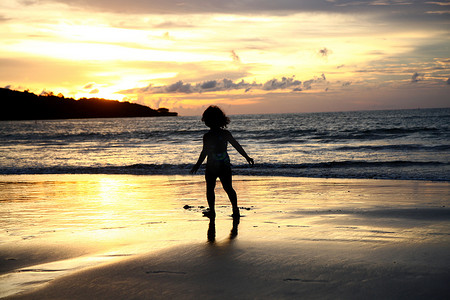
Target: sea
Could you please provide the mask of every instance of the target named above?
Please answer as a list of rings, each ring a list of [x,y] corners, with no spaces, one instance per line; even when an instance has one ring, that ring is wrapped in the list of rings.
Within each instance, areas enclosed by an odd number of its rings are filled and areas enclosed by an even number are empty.
[[[450,108],[432,109],[277,114],[241,115],[231,115],[228,129],[256,162],[251,168],[230,144],[228,149],[235,175],[312,177],[327,178],[345,178],[450,181]],[[202,136],[209,130],[201,121],[201,116],[181,116],[173,117],[89,119],[10,121],[0,121],[0,174],[124,174],[147,175],[186,175],[197,160],[202,147]],[[205,172],[202,167],[197,174]]]

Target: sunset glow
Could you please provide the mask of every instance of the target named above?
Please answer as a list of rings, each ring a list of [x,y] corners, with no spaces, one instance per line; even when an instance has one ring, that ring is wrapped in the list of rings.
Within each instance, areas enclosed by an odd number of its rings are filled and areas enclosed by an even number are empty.
[[[205,106],[212,104],[225,105],[229,113],[267,113],[431,107],[448,107],[450,83],[450,8],[448,1],[353,1],[347,0],[325,1],[283,1],[273,2],[262,0],[231,4],[225,4],[219,1],[191,1],[184,3],[175,0],[165,1],[82,1],[55,0],[37,1],[5,0],[0,5],[0,86],[18,90],[28,89],[39,94],[44,90],[63,94],[67,97],[96,97],[132,101],[156,108],[164,106],[183,115],[198,115]]]

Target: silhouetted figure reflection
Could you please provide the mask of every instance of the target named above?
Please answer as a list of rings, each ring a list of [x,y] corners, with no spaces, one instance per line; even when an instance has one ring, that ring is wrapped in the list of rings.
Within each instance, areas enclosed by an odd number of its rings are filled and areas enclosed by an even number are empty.
[[[229,236],[230,240],[231,240],[237,237],[238,233],[238,226],[240,222],[240,218],[238,217],[234,218],[233,219],[233,226],[230,233],[230,238]]]
[[[211,217],[210,220],[208,229],[207,234],[208,242],[210,243],[214,243],[215,241],[216,234],[215,223],[215,218]]]
[[[215,222],[215,218],[211,216],[208,228],[207,235],[208,242],[212,244],[215,243],[216,233]],[[240,223],[240,218],[238,217],[234,217],[236,218],[233,218],[232,228],[230,233],[229,238],[230,241],[236,238],[238,234],[238,226]]]
[[[216,185],[217,178],[219,178],[225,191],[227,194],[232,205],[233,213],[233,218],[238,218],[240,215],[237,203],[237,195],[232,186],[232,177],[230,160],[227,151],[227,146],[228,142],[245,158],[250,165],[254,164],[253,159],[249,157],[243,148],[234,138],[229,131],[224,129],[229,124],[230,120],[218,106],[210,106],[203,112],[202,121],[211,129],[203,137],[203,148],[197,162],[192,168],[190,173],[195,174],[207,156],[205,176],[207,187],[207,199],[209,207],[209,211],[205,211],[204,215],[211,218],[215,218],[215,194],[214,190]]]

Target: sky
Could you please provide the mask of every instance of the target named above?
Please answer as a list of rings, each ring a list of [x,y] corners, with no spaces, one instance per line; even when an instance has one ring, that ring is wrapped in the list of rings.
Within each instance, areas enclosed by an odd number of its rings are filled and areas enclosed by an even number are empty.
[[[309,112],[450,107],[450,1],[380,0],[246,0],[238,1],[208,0],[1,0],[0,8],[0,87],[30,91],[38,94],[53,93],[75,98],[93,97],[135,102],[155,108],[165,107],[184,115],[199,115],[208,105],[219,105],[229,114]]]

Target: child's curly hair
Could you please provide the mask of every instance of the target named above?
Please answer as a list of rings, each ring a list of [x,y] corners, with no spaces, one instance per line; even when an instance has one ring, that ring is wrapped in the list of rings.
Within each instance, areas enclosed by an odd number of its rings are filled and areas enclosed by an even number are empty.
[[[207,126],[211,128],[225,128],[230,122],[230,120],[221,109],[217,106],[209,106],[204,112],[202,116],[202,120],[205,124]]]

